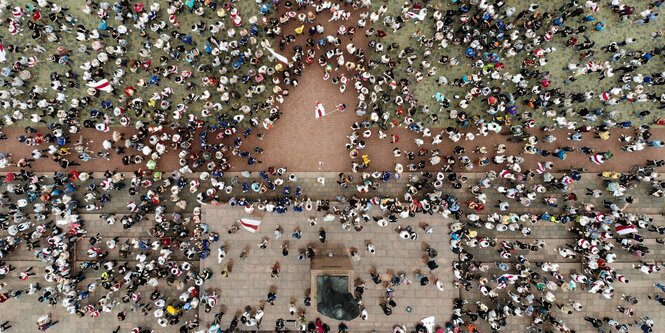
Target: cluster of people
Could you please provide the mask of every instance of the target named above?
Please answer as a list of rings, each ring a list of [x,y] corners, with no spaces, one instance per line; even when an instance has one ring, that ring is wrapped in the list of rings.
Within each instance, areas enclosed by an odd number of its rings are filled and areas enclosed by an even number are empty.
[[[646,184],[653,198],[665,194],[656,169],[665,162],[651,159],[635,169],[601,173],[602,187],[587,189],[584,201],[578,187],[587,167],[596,170],[614,157],[606,143],[620,141],[622,155],[665,147],[662,139],[653,137],[652,125],[665,125],[665,118],[652,117],[665,106],[665,74],[651,65],[662,60],[662,46],[655,45],[665,30],[597,45],[595,37],[620,24],[648,25],[657,21],[663,1],[645,2],[639,9],[622,1],[564,1],[558,11],[544,12],[537,3],[519,10],[503,1],[469,0],[449,3],[411,2],[395,7],[366,0],[322,1],[256,1],[260,15],[246,15],[238,2],[180,1],[144,3],[85,1],[80,11],[95,17],[98,27],[86,27],[73,9],[45,0],[39,0],[21,7],[0,0],[0,13],[10,36],[0,44],[0,100],[5,130],[24,125],[25,131],[11,137],[0,133],[0,140],[15,140],[31,149],[30,156],[15,156],[9,147],[0,148],[0,168],[13,170],[2,176],[0,226],[8,233],[0,242],[0,260],[11,261],[12,253],[28,248],[45,266],[43,278],[56,287],[35,283],[0,294],[0,302],[35,293],[40,303],[63,306],[68,313],[95,318],[107,312],[125,321],[127,307],[155,318],[158,327],[180,326],[180,331],[222,331],[261,326],[266,304],[277,301],[277,290],[270,290],[259,306],[245,308],[224,330],[216,290],[201,288],[215,273],[227,277],[231,268],[197,270],[198,261],[209,257],[213,247],[223,236],[201,220],[201,205],[223,201],[246,212],[321,212],[324,221],[337,221],[343,230],[361,232],[367,223],[398,226],[395,238],[416,242],[419,230],[407,220],[422,214],[450,217],[450,249],[454,256],[452,284],[468,292],[477,289],[482,299],[474,304],[456,298],[451,319],[435,329],[439,332],[480,331],[475,322],[481,319],[494,331],[508,326],[511,317],[531,317],[531,329],[571,332],[563,315],[583,311],[579,301],[558,299],[555,290],[581,290],[615,299],[615,284],[630,281],[612,265],[619,250],[640,258],[650,253],[641,233],[665,234],[647,215],[624,211],[633,201],[630,191]],[[359,118],[347,136],[351,172],[338,174],[339,201],[316,200],[316,193],[305,193],[287,166],[268,166],[253,174],[245,169],[262,165],[263,147],[245,144],[252,135],[260,141],[282,116],[281,106],[305,70],[320,70],[322,80],[358,97],[354,110]],[[540,223],[566,224],[575,241],[557,251],[565,261],[581,258],[586,269],[570,274],[561,273],[556,261],[532,262],[524,251],[544,251],[545,242],[499,241],[497,234],[513,232],[528,239]],[[421,273],[438,269],[437,250],[428,246],[423,266],[412,278],[403,273],[391,274],[379,306],[388,317],[396,306],[395,287],[413,282],[443,290],[448,278]],[[124,229],[148,226],[150,237],[109,238],[88,234],[83,213],[99,215],[97,223],[118,224]],[[395,162],[393,170],[374,170],[367,148],[378,140],[390,141]],[[633,326],[650,333],[655,323],[647,317],[633,321],[584,317],[595,328],[609,326],[623,333]],[[98,177],[85,167],[97,158],[136,168],[130,176],[110,169]],[[579,59],[566,65],[564,79],[549,71],[547,58],[574,51]],[[569,91],[564,87],[580,80],[613,81],[612,86],[600,91]],[[319,319],[310,322],[302,311],[297,321],[300,331],[327,332],[332,328]],[[399,197],[382,194],[382,184],[406,179],[408,185]],[[357,283],[353,297],[362,307],[359,318],[368,321],[371,309],[362,298],[366,285]],[[42,159],[52,160],[58,171],[46,177],[32,167]],[[497,250],[496,268],[475,260],[482,250]],[[501,132],[510,142],[489,146],[472,142]],[[123,214],[107,212],[111,200],[130,195]],[[430,80],[440,89],[426,102],[417,89]],[[554,166],[570,156],[587,163],[569,171]],[[644,261],[634,267],[647,275],[659,271],[662,263]],[[632,318],[637,297],[622,295],[627,304],[616,310]],[[465,75],[449,79],[442,70],[470,63]],[[87,258],[78,265],[71,254],[85,243]],[[200,323],[197,311],[216,312],[214,323]],[[40,318],[37,327],[44,331],[56,324],[49,314]],[[396,39],[409,25],[417,26],[405,45]],[[317,254],[311,246],[296,256],[303,261]],[[443,237],[443,229],[425,225],[423,232]],[[13,265],[1,263],[0,279],[14,271]],[[652,38],[646,49],[634,49],[638,39]],[[35,279],[31,268],[19,273],[19,280]],[[160,172],[170,159],[176,162],[172,174]],[[369,276],[375,284],[385,283],[380,274],[373,270]],[[598,21],[599,13],[610,11],[613,21]],[[527,207],[542,207],[541,213],[517,213]],[[86,138],[94,134],[101,137],[98,149]],[[634,133],[617,137],[616,130],[633,127]],[[287,330],[285,319],[275,322],[275,331]],[[476,182],[463,174],[471,171],[482,175]],[[241,177],[224,176],[231,170],[244,170]],[[415,332],[432,330],[424,323],[418,323]],[[626,119],[621,108],[638,109]],[[218,247],[218,260],[221,265],[226,251]],[[394,332],[406,332],[406,326],[395,325]],[[375,253],[374,244],[366,242],[368,253]],[[358,250],[351,250],[353,260],[361,259]],[[325,243],[325,229],[319,229],[319,239]],[[164,294],[167,289],[179,294],[174,298]],[[48,79],[50,86],[41,86],[38,79]],[[20,38],[29,35],[33,41],[25,44]],[[241,228],[236,224],[228,232],[229,236]],[[137,327],[135,332],[149,332],[151,328]],[[406,139],[417,148],[404,148]],[[270,275],[279,277],[277,264]],[[290,254],[285,242],[281,254]],[[337,331],[349,330],[342,322]],[[12,328],[6,321],[0,331]],[[652,299],[665,305],[658,294]],[[300,239],[300,228],[292,236]]]

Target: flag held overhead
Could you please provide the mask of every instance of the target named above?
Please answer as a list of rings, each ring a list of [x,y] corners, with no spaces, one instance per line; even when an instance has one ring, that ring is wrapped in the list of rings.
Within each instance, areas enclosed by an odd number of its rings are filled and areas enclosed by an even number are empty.
[[[109,81],[105,79],[102,79],[96,82],[92,81],[87,84],[90,87],[94,88],[94,89],[110,93],[113,91],[113,87]]]
[[[289,64],[288,58],[278,53],[273,49],[269,47],[264,45],[264,48],[271,53],[273,57],[283,63],[288,66]]]

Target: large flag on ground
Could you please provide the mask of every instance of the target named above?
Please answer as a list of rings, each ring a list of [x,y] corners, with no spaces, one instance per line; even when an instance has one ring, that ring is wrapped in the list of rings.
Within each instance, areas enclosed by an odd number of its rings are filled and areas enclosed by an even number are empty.
[[[274,50],[271,48],[267,46],[264,46],[276,59],[287,65],[289,64],[288,58],[278,53]]]
[[[241,226],[246,230],[250,232],[255,233],[262,221],[244,218],[239,220]]]
[[[320,102],[316,102],[315,113],[315,115],[316,119],[324,117],[326,114],[325,109],[322,103]]]
[[[109,93],[113,91],[113,87],[109,81],[105,79],[103,79],[96,82],[91,82],[87,84],[88,86],[96,89],[102,91],[107,92]]]

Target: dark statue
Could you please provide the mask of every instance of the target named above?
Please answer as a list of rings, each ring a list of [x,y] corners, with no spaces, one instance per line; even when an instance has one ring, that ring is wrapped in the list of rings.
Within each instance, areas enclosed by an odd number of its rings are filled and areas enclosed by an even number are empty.
[[[317,276],[317,293],[318,301],[317,308],[318,312],[328,317],[338,320],[344,320],[349,321],[359,316],[360,310],[359,306],[352,294],[348,292],[348,277],[344,276]]]

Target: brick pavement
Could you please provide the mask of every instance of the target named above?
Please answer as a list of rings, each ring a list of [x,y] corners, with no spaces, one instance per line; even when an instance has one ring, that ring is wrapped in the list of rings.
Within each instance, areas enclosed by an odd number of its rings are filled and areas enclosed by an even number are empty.
[[[293,172],[329,172],[350,171],[352,166],[349,151],[343,146],[349,141],[345,136],[351,134],[350,126],[355,119],[345,114],[334,114],[317,122],[302,127],[306,132],[287,126],[276,125],[265,137],[264,141],[259,141],[253,136],[245,140],[244,147],[262,146],[266,152],[256,158],[264,162],[253,166],[248,166],[244,160],[231,156],[232,172],[265,170],[269,166],[286,167]],[[555,143],[549,144],[540,142],[537,147],[552,151],[557,148],[567,146],[578,148],[587,146],[599,152],[611,151],[615,156],[602,165],[595,165],[588,160],[589,157],[579,152],[569,154],[563,162],[555,157],[542,157],[535,155],[525,155],[525,168],[535,168],[537,162],[554,161],[556,169],[567,169],[573,167],[582,167],[592,171],[616,170],[627,171],[635,164],[643,164],[650,159],[659,159],[663,152],[658,148],[647,148],[642,151],[633,153],[621,151],[621,145],[618,139],[621,134],[633,135],[633,131],[628,129],[611,129],[611,140],[605,141],[593,138],[593,133],[586,133],[584,141],[578,143],[565,139],[572,130],[558,129],[549,134],[535,128],[531,133],[541,139],[548,134],[555,135],[558,139]],[[420,137],[420,135],[402,128],[393,128],[386,133],[400,136],[400,142],[392,145],[388,139],[379,140],[376,134],[367,139],[367,147],[361,152],[371,157],[369,171],[394,170],[395,163],[401,163],[405,166],[413,161],[408,161],[405,156],[406,151],[416,151],[417,147],[413,140]],[[430,150],[438,149],[442,156],[454,155],[453,148],[458,145],[465,148],[468,156],[477,163],[474,172],[490,170],[494,166],[478,167],[477,162],[481,155],[473,153],[474,148],[484,146],[489,150],[488,156],[493,158],[496,145],[503,143],[507,146],[505,155],[517,155],[523,152],[524,144],[509,143],[506,135],[490,134],[486,136],[477,135],[474,141],[461,141],[454,143],[446,138],[442,144],[432,145],[428,139],[422,148]],[[98,158],[67,169],[72,170],[101,171],[112,170],[129,172],[137,170],[144,165],[122,165],[120,156],[114,154],[110,161]],[[13,140],[24,132],[19,128],[13,127],[2,130],[10,137],[0,149],[1,153],[12,153],[14,161],[29,155],[34,148],[44,149],[49,145],[31,146],[19,144]],[[178,169],[177,151],[169,150],[158,162],[157,170],[168,172]],[[90,150],[99,151],[103,140],[111,138],[111,133],[102,133],[94,130],[83,129],[84,136],[96,138],[90,144]],[[32,163],[34,169],[42,172],[51,171],[62,171],[58,164],[46,158],[42,158]],[[665,128],[653,128],[651,140],[665,140]],[[426,171],[441,171],[442,164],[433,166],[428,163]],[[395,158],[392,153],[394,148],[399,148],[403,153],[401,157]],[[301,123],[302,115],[294,114],[291,123]],[[297,96],[292,98],[314,98],[312,94],[303,93],[302,97]],[[132,133],[131,129],[123,128],[113,128],[126,133]],[[17,167],[7,167],[5,171],[18,171]],[[439,128],[432,128],[434,134],[443,130]],[[477,131],[468,129],[460,132],[464,133]],[[192,145],[197,150],[198,142]],[[290,117],[287,110],[284,117]],[[415,162],[425,158],[416,158]],[[301,101],[299,105],[308,104]],[[73,160],[78,159],[70,155]]]

